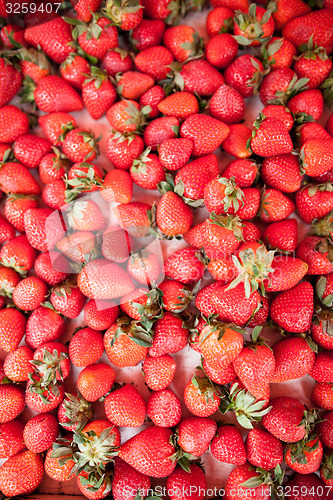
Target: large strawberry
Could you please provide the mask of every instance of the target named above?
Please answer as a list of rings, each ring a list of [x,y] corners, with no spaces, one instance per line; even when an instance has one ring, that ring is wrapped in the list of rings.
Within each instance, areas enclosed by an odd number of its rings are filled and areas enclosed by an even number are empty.
[[[192,140],[194,145],[192,154],[196,157],[211,153],[225,140],[229,133],[229,128],[225,123],[210,116],[199,114],[193,114],[185,120],[180,129],[180,136],[183,138],[187,138]],[[209,137],[206,136],[209,129]]]
[[[332,30],[333,14],[331,10],[322,9],[321,10],[312,12],[304,16],[298,17],[288,22],[283,28],[282,35],[298,47],[303,44],[307,44],[309,39],[312,38],[313,42],[319,46],[322,46],[327,52],[329,55],[333,50],[333,28]]]
[[[26,450],[8,459],[0,468],[0,487],[3,494],[9,497],[19,495],[29,495],[38,487],[42,480],[44,473],[43,461],[40,455],[28,450]]]
[[[73,40],[70,25],[64,21],[62,17],[58,16],[53,20],[37,24],[26,29],[24,35],[27,42],[37,48],[39,45],[45,53],[58,64],[62,63],[70,53],[73,50],[69,44]]]
[[[310,328],[313,311],[313,286],[308,282],[304,281],[289,290],[281,293],[276,297],[273,300],[270,307],[271,318],[282,328],[288,331],[301,333],[305,332]]]

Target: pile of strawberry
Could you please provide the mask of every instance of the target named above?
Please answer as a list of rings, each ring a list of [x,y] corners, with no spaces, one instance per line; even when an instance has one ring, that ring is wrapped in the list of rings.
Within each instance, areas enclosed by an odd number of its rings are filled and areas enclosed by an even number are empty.
[[[151,478],[165,478],[170,500],[203,500],[208,485],[199,458],[208,451],[221,463],[235,465],[225,484],[226,500],[282,498],[311,500],[332,498],[333,464],[333,114],[322,127],[324,100],[333,100],[333,1],[323,0],[321,7],[301,0],[280,0],[249,5],[247,0],[210,0],[210,8],[202,11],[208,36],[206,43],[192,27],[182,24],[183,15],[204,8],[205,0],[73,0],[59,12],[46,13],[38,0],[35,11],[8,18],[8,2],[0,1],[0,16],[6,19],[0,33],[0,183],[3,210],[0,219],[0,346],[4,354],[0,367],[0,459],[6,459],[0,469],[0,490],[5,497],[31,494],[41,483],[44,473],[59,482],[76,478],[79,490],[89,499],[101,499],[112,493],[114,500],[152,499]],[[173,354],[190,347],[201,354],[201,365],[186,383],[182,402],[169,387],[177,371]],[[81,127],[75,112],[85,108],[96,121],[105,115],[111,127],[105,139],[110,168],[106,174],[98,165],[99,140],[92,131]],[[271,385],[306,377],[313,379],[310,410],[283,385],[280,397],[270,397]],[[141,364],[150,395],[146,402],[135,386],[116,378],[117,369]],[[246,99],[258,93],[263,107],[251,128],[244,124]],[[184,245],[163,261],[153,245],[173,238],[184,239]],[[149,417],[149,425],[123,443],[119,428],[140,428]],[[84,318],[67,344],[63,341],[71,319]],[[66,379],[75,366],[78,372],[75,392],[67,392]],[[35,416],[24,422],[19,418],[26,405]],[[104,408],[103,418],[93,419],[98,400]],[[220,147],[227,161],[223,172],[216,153]],[[182,419],[182,403],[193,415]],[[204,273],[211,283],[203,286]],[[219,419],[228,412],[228,422]]]

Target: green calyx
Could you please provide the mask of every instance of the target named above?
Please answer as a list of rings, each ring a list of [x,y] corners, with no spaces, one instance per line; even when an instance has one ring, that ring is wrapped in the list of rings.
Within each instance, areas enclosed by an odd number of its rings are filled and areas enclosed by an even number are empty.
[[[240,203],[242,207],[244,204],[243,197],[244,199],[244,193],[237,185],[233,176],[231,179],[229,179],[222,177],[217,180],[221,184],[225,187],[225,193],[224,191],[225,197],[223,198],[224,206],[224,210],[226,213],[232,204],[235,212],[239,211]]]
[[[31,360],[30,363],[35,367],[36,371],[41,378],[42,382],[45,387],[49,387],[51,385],[56,385],[58,380],[57,375],[62,381],[64,380],[61,366],[61,362],[68,359],[68,354],[64,353],[65,352],[58,353],[57,349],[55,349],[51,352],[44,348],[43,353],[43,360]]]
[[[263,416],[270,412],[272,407],[264,408],[266,401],[263,400],[257,401],[255,397],[248,391],[239,388],[237,383],[234,383],[229,391],[225,386],[223,389],[223,395],[221,399],[220,410],[222,414],[224,414],[229,411],[233,411],[235,414],[239,424],[246,429],[252,429],[253,427],[252,422],[259,422]]]
[[[64,401],[65,415],[68,419],[68,422],[60,424],[64,427],[69,427],[76,426],[76,430],[82,430],[93,418],[94,414],[94,410],[90,402],[86,401],[80,393],[81,392],[77,391],[77,397],[70,393],[65,393],[66,398]]]
[[[333,226],[333,211],[331,211],[331,212],[321,219],[313,221],[312,226],[312,230],[311,232],[316,235],[322,237],[326,237],[332,240]]]
[[[77,168],[72,172],[76,175],[73,179],[69,179],[67,175],[65,176],[64,180],[66,187],[65,195],[65,199],[66,203],[69,203],[77,198],[77,196],[83,192],[89,191],[94,186],[98,186],[101,190],[103,187],[103,182],[101,178],[96,175],[93,167],[90,163],[83,162],[77,166]],[[80,167],[81,167],[88,170],[81,170]]]
[[[264,485],[271,490],[272,494],[271,498],[278,500],[283,500],[284,496],[283,491],[281,487],[283,483],[285,473],[282,469],[278,463],[274,470],[268,471],[260,467],[255,469],[258,475],[251,478],[245,482],[240,485],[244,488],[256,488],[260,486]]]
[[[104,14],[113,24],[117,26],[121,26],[123,19],[124,14],[133,14],[139,11],[143,7],[138,0],[107,0],[106,3],[105,9],[102,10]]]
[[[50,377],[48,375],[44,380],[44,376],[38,376],[38,378],[35,378],[33,373],[29,373],[28,377],[31,382],[28,388],[29,392],[33,394],[37,394],[41,400],[45,404],[51,404],[47,396],[50,395],[55,397],[59,397],[60,393],[58,385],[60,383],[53,383],[53,381],[49,382]],[[47,397],[44,394],[46,391]]]
[[[214,402],[215,398],[220,396],[219,392],[216,385],[207,377],[203,377],[193,376],[191,382],[196,388],[199,395],[203,396],[206,403],[207,404]]]
[[[237,216],[229,215],[225,216],[221,215],[216,215],[213,211],[207,221],[208,223],[217,225],[225,228],[233,232],[235,238],[241,241],[243,238],[242,223],[241,219]]]
[[[298,79],[296,73],[292,78],[286,90],[287,91],[279,91],[279,90],[275,92],[275,97],[267,103],[270,104],[286,105],[287,101],[291,98],[307,89],[307,84],[309,80],[308,78],[304,78]]]
[[[274,250],[267,251],[266,246],[262,245],[255,252],[251,247],[239,253],[239,258],[234,255],[232,257],[233,262],[239,273],[237,277],[229,284],[227,290],[234,288],[240,283],[244,283],[246,297],[249,298],[252,293],[260,288],[262,294],[265,295],[265,289],[263,283],[274,270],[271,266],[274,258],[275,252]]]
[[[178,433],[176,429],[175,435],[174,433],[170,438],[169,443],[177,450],[174,454],[169,457],[172,462],[177,462],[178,465],[184,470],[189,473],[191,472],[190,465],[191,461],[195,461],[199,460],[199,458],[191,454],[186,452],[179,446],[178,441]]]
[[[267,10],[263,16],[261,20],[258,20],[256,11],[258,6],[254,3],[249,6],[248,13],[245,13],[241,11],[235,11],[234,21],[239,27],[243,34],[243,35],[234,36],[237,42],[241,45],[247,46],[252,44],[253,41],[257,41],[263,44],[270,38],[264,37],[264,32],[263,27],[269,20],[272,14],[272,10]]]
[[[153,325],[153,321],[149,320],[142,320],[140,321],[132,320],[128,317],[124,316],[117,320],[118,327],[111,341],[110,346],[112,347],[118,338],[122,335],[128,335],[131,341],[143,347],[150,347],[152,343],[153,339],[153,333],[151,329]]]

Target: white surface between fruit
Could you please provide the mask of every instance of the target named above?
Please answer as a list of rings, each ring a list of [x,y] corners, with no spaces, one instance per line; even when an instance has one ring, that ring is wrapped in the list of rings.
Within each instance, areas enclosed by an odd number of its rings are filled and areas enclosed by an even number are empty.
[[[181,351],[172,355],[177,364],[176,374],[172,383],[169,387],[183,402],[183,391],[200,361],[200,355],[188,346]],[[106,170],[110,170],[112,166],[105,153],[105,141],[109,134],[111,129],[110,125],[105,117],[97,121],[92,119],[85,109],[84,111],[71,113],[75,118],[79,127],[93,130],[96,137],[103,136],[100,145],[101,154],[94,163]],[[62,499],[71,500],[77,499],[80,494],[75,479],[61,483],[53,480],[45,475],[37,493],[33,494],[29,498],[35,500],[46,500],[52,494],[52,500],[58,500]],[[271,385],[271,396],[275,397],[283,395],[287,395],[298,399],[311,409],[310,396],[314,381],[311,377],[306,376],[298,380]],[[208,451],[202,457],[209,489],[217,488],[211,496],[216,496],[219,489],[223,487],[227,478],[234,466],[220,462]],[[145,385],[140,365],[121,369],[113,366],[117,376],[116,381],[122,383],[133,383],[145,399],[148,400],[149,390]],[[258,97],[245,98],[246,107],[244,123],[251,127],[256,116],[263,106]],[[206,40],[205,21],[208,10],[188,15],[182,22],[195,28]],[[158,192],[150,191],[144,192],[141,188],[134,187],[133,201],[144,201],[151,203],[159,198]],[[183,241],[173,240],[162,242],[163,253],[166,258],[179,248],[187,246]],[[65,342],[69,341],[74,329],[83,323],[83,313],[79,318],[67,321],[67,331],[61,341]],[[71,375],[65,381],[66,391],[76,391],[75,382],[80,370],[72,365]],[[147,424],[139,428],[120,428],[122,443],[151,424]],[[218,412],[211,417],[218,421],[235,423],[245,436],[247,432],[236,424],[236,420],[231,412],[223,416]],[[219,159],[220,171],[234,158],[218,149],[215,153]],[[203,221],[208,215],[207,209],[194,209],[194,224]],[[264,328],[262,336],[276,342],[279,333]],[[105,418],[103,403],[93,403],[96,408],[95,418]],[[309,229],[295,216],[299,222],[299,240],[303,239]],[[26,421],[35,414],[27,407],[19,418]],[[213,281],[206,270],[202,285],[203,287]],[[192,415],[182,402],[183,419]],[[329,113],[326,109],[320,123],[324,125]],[[105,353],[100,361],[110,363]],[[164,484],[163,480],[157,481],[153,480],[153,484]],[[6,354],[0,350],[0,356],[3,360]],[[239,55],[245,52],[240,50]],[[37,136],[40,131],[36,129]]]

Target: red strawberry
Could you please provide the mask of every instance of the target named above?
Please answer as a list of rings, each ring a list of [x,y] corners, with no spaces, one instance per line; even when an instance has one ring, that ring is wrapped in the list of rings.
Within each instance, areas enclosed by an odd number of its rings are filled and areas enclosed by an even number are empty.
[[[110,0],[112,1],[107,2],[106,13],[110,18],[116,26],[125,31],[129,31],[137,27],[140,23],[142,19],[143,15],[143,7],[141,4],[140,0],[136,0],[133,4],[129,6],[125,0],[121,0],[120,4],[114,0]]]
[[[276,222],[268,225],[265,230],[263,234],[263,240],[266,246],[271,249],[278,249],[284,252],[293,252],[296,250],[298,241],[297,225],[297,221],[294,219],[286,219],[288,220]]]
[[[102,69],[105,70],[110,77],[115,77],[118,72],[122,73],[126,71],[129,71],[133,69],[134,65],[133,61],[128,51],[124,49],[118,47],[113,50],[111,49],[107,51],[102,61]]]
[[[33,351],[26,346],[22,345],[16,349],[7,354],[3,367],[4,372],[7,377],[14,382],[18,382],[27,381],[32,370],[31,362],[33,358]]]
[[[30,245],[25,235],[20,235],[5,243],[2,247],[0,253],[0,260],[5,266],[14,268],[17,272],[23,274],[33,268],[36,256],[36,252],[34,248]]]
[[[25,445],[31,451],[35,453],[41,453],[50,448],[58,436],[59,432],[59,425],[55,416],[50,413],[45,413],[43,414],[37,415],[29,420],[25,425],[23,434]]]
[[[171,52],[165,47],[156,45],[143,50],[135,56],[135,64],[137,68],[140,72],[145,73],[151,76],[156,81],[162,80],[166,78],[170,70],[169,66],[173,61],[173,56]]]
[[[0,108],[0,143],[13,143],[19,136],[28,132],[29,128],[29,121],[27,115],[17,107],[12,105],[8,105]]]
[[[38,413],[45,413],[53,410],[57,408],[64,398],[65,394],[64,386],[62,383],[52,384],[46,387],[43,382],[43,378],[36,374],[30,376],[31,377],[27,382],[25,394],[25,401],[27,406],[32,410]]]
[[[147,149],[138,157],[140,158],[134,160],[132,165],[130,169],[131,176],[134,182],[139,186],[144,189],[157,189],[159,183],[165,180],[165,173],[164,169],[161,164],[157,155],[153,154],[149,154],[149,149]]]
[[[130,203],[118,205],[114,211],[118,221],[119,225],[125,229],[130,235],[137,237],[145,236],[148,232],[150,225],[148,217],[148,213],[152,207],[146,203],[140,202],[130,202]]]
[[[285,461],[288,466],[293,470],[302,474],[308,474],[316,472],[320,466],[323,458],[323,447],[321,441],[316,437],[313,439],[306,439],[302,447],[295,445],[288,445],[285,450]]]
[[[178,25],[167,29],[164,34],[163,39],[164,44],[171,52],[176,61],[185,62],[188,58],[192,56],[199,55],[202,50],[200,46],[200,40],[199,36],[192,27],[185,25]],[[183,48],[188,47],[190,48]]]
[[[175,451],[174,446],[169,442],[172,435],[172,430],[153,426],[142,431],[122,444],[119,451],[119,457],[140,472],[154,477],[164,477],[170,475],[177,465],[170,458]]]
[[[101,333],[86,327],[76,332],[69,345],[69,356],[71,361],[75,366],[84,367],[97,362],[103,354],[103,339]]]
[[[87,76],[84,75],[90,75],[90,66],[87,60],[81,56],[75,53],[71,53],[60,66],[60,72],[63,79],[65,80],[78,90],[82,90],[83,84]]]
[[[303,178],[301,174],[299,161],[297,156],[291,153],[286,154],[266,157],[263,162],[260,172],[264,183],[271,187],[282,191],[288,193],[299,191]]]
[[[29,450],[26,450],[8,459],[0,468],[0,478],[1,490],[3,494],[9,497],[19,495],[28,495],[34,491],[40,484],[43,478],[44,472],[44,467],[42,457],[38,454],[36,454]]]
[[[247,457],[243,439],[239,430],[235,427],[231,425],[225,425],[217,428],[217,433],[213,439],[211,445],[211,454],[218,460],[225,463],[238,465],[242,465],[247,461]]]
[[[37,276],[43,280],[48,284],[52,286],[55,286],[63,282],[68,276],[70,269],[68,262],[60,253],[56,252],[46,252],[39,255],[36,260],[34,266],[35,271]]]
[[[197,282],[202,277],[204,270],[204,265],[197,257],[197,253],[196,249],[188,247],[178,250],[168,257],[164,263],[165,276],[182,282],[183,283],[188,284]]]
[[[117,79],[117,90],[119,94],[126,99],[135,100],[139,100],[141,96],[154,86],[154,80],[151,76],[135,71],[126,71],[120,75]]]
[[[3,44],[6,49],[13,49],[13,45],[11,42],[9,38],[13,38],[12,39],[25,47],[27,46],[27,44],[24,38],[24,30],[19,26],[15,24],[8,24],[2,28],[0,34],[1,40]]]
[[[158,319],[155,323],[154,327],[153,340],[151,347],[149,349],[149,356],[161,356],[165,354],[169,354],[180,351],[187,345],[189,333],[188,329],[183,325],[183,321],[169,312],[165,312],[163,318]]]
[[[33,310],[40,306],[42,302],[43,302],[48,291],[48,288],[45,282],[39,278],[31,276],[23,279],[17,284],[13,293],[13,300],[16,306],[24,311]]]
[[[321,93],[317,88],[312,90],[306,90],[302,92],[291,98],[288,102],[288,107],[295,117],[302,116],[305,114],[313,118],[313,120],[318,121],[323,113],[324,101],[323,97]]]
[[[112,480],[112,494],[115,500],[134,500],[135,495],[134,492],[141,491],[144,495],[148,494],[151,482],[149,477],[143,474],[142,474],[118,457],[114,458],[114,468]],[[124,489],[129,491],[124,496]]]
[[[176,117],[160,117],[150,122],[145,128],[143,136],[146,147],[150,147],[153,151],[157,150],[159,145],[168,139],[172,139],[176,137],[178,133],[179,122]]]
[[[235,360],[242,350],[243,346],[243,339],[241,333],[231,327],[230,328],[222,326],[212,324],[203,328],[200,334],[198,341],[200,348],[206,362],[210,367],[219,371],[225,370]]]
[[[249,97],[253,95],[261,81],[264,68],[260,60],[250,55],[242,55],[234,60],[225,70],[224,75],[227,84],[234,88],[244,97]]]
[[[212,116],[222,121],[227,124],[239,123],[242,119],[244,114],[245,108],[244,100],[241,94],[235,89],[224,84],[222,84],[219,88],[213,95],[210,101],[209,106],[209,110]]]
[[[27,28],[24,33],[25,39],[28,43],[37,48],[38,46],[54,61],[59,64],[63,62],[72,50],[71,46],[69,44],[72,40],[71,26],[65,22],[62,17],[58,16],[52,20],[38,24]]]
[[[225,489],[225,500],[234,500],[234,492],[237,492],[239,498],[245,498],[250,495],[256,500],[267,500],[271,497],[267,493],[269,490],[263,483],[258,472],[257,473],[253,466],[246,462],[244,465],[238,466],[231,472],[226,482]],[[256,486],[251,488],[246,486],[247,481],[256,481]]]
[[[119,132],[114,131],[108,138],[106,144],[106,153],[109,159],[114,165],[118,169],[129,170],[135,160],[142,154],[144,149],[144,145],[143,141],[141,137],[137,135],[131,136],[132,135],[127,136],[123,135]]]
[[[158,109],[158,105],[166,96],[165,92],[162,87],[158,85],[154,85],[141,96],[139,102],[141,110],[146,112],[149,118],[156,118],[160,113]]]
[[[309,43],[308,50],[301,55],[295,62],[293,68],[299,78],[308,78],[307,87],[309,89],[314,89],[319,87],[329,75],[332,68],[332,61],[328,57],[326,51],[321,47],[314,48],[312,44]]]
[[[169,386],[172,381],[175,374],[176,364],[172,357],[168,354],[164,354],[166,355],[156,357],[148,356],[144,359],[143,368],[145,382],[150,389],[154,391],[160,391],[164,389]]]
[[[259,213],[261,219],[266,222],[274,222],[282,220],[288,218],[295,210],[295,206],[294,202],[277,189],[270,188],[262,191],[262,198],[261,205]]]
[[[66,282],[54,288],[53,289],[50,298],[52,304],[56,311],[71,319],[75,318],[79,315],[82,310],[86,300],[86,298],[75,284]]]
[[[278,383],[299,378],[304,376],[310,372],[314,363],[315,357],[315,353],[311,348],[306,339],[294,336],[290,336],[277,342],[272,348],[275,359],[275,371],[271,379],[271,383]]]
[[[177,493],[177,487],[182,491],[186,491],[187,487],[196,490],[194,494],[190,495],[191,499],[203,500],[207,486],[207,482],[204,471],[197,465],[189,463],[189,471],[184,470],[181,466],[177,466],[167,479],[166,488],[167,493],[171,500],[181,499],[185,500],[188,496],[185,492],[181,494]]]
[[[92,118],[97,119],[101,118],[115,102],[117,97],[117,93],[115,87],[109,80],[108,75],[98,68],[93,66],[91,69],[91,75],[83,82],[82,93],[82,99]]]
[[[305,223],[310,224],[316,219],[321,219],[327,215],[333,208],[333,195],[330,190],[331,189],[330,184],[322,184],[318,186],[317,184],[309,184],[302,187],[297,193],[295,198],[297,210],[299,214]]]
[[[26,326],[26,319],[24,315],[15,308],[6,308],[0,310],[1,327],[0,328],[0,344],[2,349],[7,352],[14,351],[19,345],[24,335]]]
[[[220,85],[224,83],[224,79],[220,72],[212,65],[208,62],[199,58],[198,60],[194,60],[184,64],[184,65],[179,73],[182,82],[184,82],[184,90],[197,94],[204,97],[206,96],[210,96],[218,89]]]
[[[302,282],[291,289],[281,293],[276,297],[273,300],[270,307],[270,313],[273,320],[282,328],[288,331],[301,333],[306,331],[310,328],[313,311],[313,289],[310,283],[306,282]]]
[[[295,18],[303,16],[311,12],[311,9],[308,4],[307,4],[301,0],[293,0],[292,2],[289,0],[280,0],[272,14],[272,16],[275,22],[276,28],[280,32],[285,25],[285,24]]]
[[[256,177],[258,174],[258,167],[256,163],[252,160],[242,159],[236,159],[228,163],[223,172],[223,177],[230,179],[234,177],[235,182],[240,188],[251,187],[255,181]]]
[[[310,139],[302,146],[300,155],[302,161],[302,165],[304,170],[306,174],[312,177],[318,176],[333,168],[333,139],[321,139],[313,138],[315,139]]]
[[[41,110],[48,113],[59,112],[69,112],[82,110],[83,106],[83,103],[78,93],[66,81],[59,77],[54,75],[50,75],[42,78],[38,83],[34,90],[33,96],[37,107]]]
[[[325,382],[317,382],[313,388],[311,395],[311,401],[314,406],[328,410],[333,410],[332,391],[332,384]]]
[[[282,66],[273,70],[265,76],[261,85],[259,94],[261,100],[264,105],[271,104],[281,104],[291,95],[296,91],[300,91],[304,86],[304,81],[300,80],[298,84],[297,75],[293,70],[286,66]]]
[[[104,58],[108,51],[118,47],[118,32],[116,27],[110,23],[110,20],[104,17],[99,17],[92,20],[88,26],[84,23],[83,27],[84,27],[78,36],[78,41],[80,46],[87,54],[100,60]]]
[[[224,140],[222,144],[222,148],[229,154],[237,157],[238,158],[246,158],[251,156],[251,152],[247,147],[248,142],[251,138],[252,131],[246,126],[241,123],[238,124],[231,124],[229,127],[230,131],[228,137]]]
[[[288,108],[281,104],[269,104],[264,107],[262,111],[265,116],[278,119],[282,121],[289,132],[290,132],[294,125],[294,118]]]
[[[94,415],[94,411],[91,404],[87,401],[78,393],[77,396],[71,393],[67,393],[64,399],[60,405],[57,412],[58,421],[69,431],[81,430],[92,420]]]
[[[71,2],[74,8],[79,15],[85,22],[89,22],[92,18],[94,13],[98,11],[101,4],[101,0],[89,0],[85,2],[81,0],[72,0]]]
[[[311,370],[309,374],[313,378],[318,382],[325,382],[330,383],[333,381],[333,377],[331,368],[332,364],[332,355],[331,351],[323,351],[316,355],[315,361]]]
[[[25,445],[23,439],[23,432],[24,424],[20,419],[15,419],[5,423],[0,424],[0,457],[5,458],[10,457],[16,455],[25,449]]]
[[[307,274],[327,274],[333,271],[333,267],[330,258],[330,244],[325,238],[321,238],[317,236],[309,236],[302,240],[299,244],[296,250],[296,256],[301,259],[308,264]]]
[[[271,11],[268,11],[252,3],[248,8],[248,12],[237,12],[234,18],[234,32],[235,38],[240,45],[251,46],[259,46],[265,42],[267,37],[269,37],[274,34],[275,24],[273,19],[271,16]]]
[[[199,104],[197,99],[192,93],[185,91],[179,91],[181,92],[176,92],[168,96],[164,99],[158,103],[157,107],[160,112],[166,116],[174,116],[182,121],[194,114],[198,113],[199,109]]]
[[[211,298],[212,304],[216,313],[222,321],[228,322],[232,322],[239,326],[244,326],[245,324],[250,318],[254,312],[260,300],[260,297],[257,291],[254,291],[249,298],[246,298],[243,282],[241,283],[231,290],[227,290],[228,286],[226,285],[220,288],[213,293]]]
[[[51,209],[35,208],[37,209],[28,209],[24,215],[24,225],[27,238],[32,247],[41,251],[45,251],[52,247],[54,243],[59,240],[63,233],[63,229],[59,220],[57,228],[54,222],[54,218],[47,219],[54,213]]]
[[[58,341],[64,333],[66,328],[65,320],[55,311],[46,307],[40,306],[31,314],[27,322],[25,340],[28,347],[35,349],[48,342]],[[41,330],[41,324],[43,327]]]
[[[69,114],[65,112],[60,111],[58,112],[52,112],[48,114],[40,116],[38,120],[44,134],[53,145],[58,146],[62,145],[63,138],[60,138],[65,131],[70,130],[76,127],[76,122],[74,118]]]
[[[116,303],[111,301],[101,301],[89,300],[84,307],[84,317],[85,321],[89,327],[95,330],[99,330],[99,331],[108,329],[112,324],[114,324],[119,314],[119,309]]]
[[[263,416],[262,421],[263,426],[274,436],[287,443],[300,441],[305,435],[305,429],[303,419],[306,408],[299,400],[290,397],[283,396],[272,399],[270,402],[272,408],[269,413]]]
[[[283,462],[283,450],[281,441],[269,433],[261,429],[251,429],[246,439],[245,444],[247,456],[247,460],[255,467],[260,467],[268,471],[269,470],[274,469]]]
[[[168,236],[173,236],[186,233],[191,227],[193,219],[193,215],[190,207],[186,205],[182,198],[172,191],[167,191],[162,197],[157,205],[156,214],[156,223],[161,232]],[[177,217],[174,217],[176,213]]]
[[[297,54],[297,50],[293,44],[288,40],[282,37],[275,37],[273,36],[262,50],[263,56],[263,60],[266,66],[275,69],[285,67],[291,67],[294,62],[294,58]]]
[[[197,417],[191,416],[181,421],[177,428],[178,434],[178,444],[184,452],[198,457],[204,454],[208,449],[210,444],[216,433],[217,425],[213,419],[205,417]]]
[[[158,19],[143,19],[140,23],[133,31],[131,35],[131,42],[139,52],[140,51],[153,46],[160,45],[162,41],[165,28],[165,23]]]
[[[8,103],[18,92],[21,86],[22,82],[22,76],[20,72],[10,63],[8,59],[0,58],[0,75],[2,86],[1,84],[0,99],[0,107],[2,107]]]
[[[115,381],[116,375],[113,369],[107,363],[94,363],[84,368],[80,373],[77,380],[77,386],[80,393],[87,401],[94,402],[101,398],[110,391]]]
[[[251,144],[251,148],[254,153],[264,157],[284,154],[292,152],[293,146],[289,133],[281,121],[274,118],[266,118],[262,115],[254,122],[255,129],[252,135]]]
[[[177,396],[171,390],[162,390],[160,391],[152,392],[147,401],[147,416],[153,421],[154,425],[161,427],[172,427],[178,424],[181,419],[182,410],[181,409],[181,403]]]
[[[207,184],[219,174],[217,157],[213,154],[209,154],[195,160],[182,167],[177,174],[175,178],[176,187],[179,183],[183,183],[184,187],[183,196],[192,200],[198,200],[203,198],[204,194],[204,189]]]
[[[5,207],[5,216],[8,221],[20,232],[24,232],[24,213],[30,208],[38,208],[39,204],[35,197],[29,196],[11,194],[7,196]]]
[[[303,44],[307,44],[308,40],[312,37],[313,43],[323,47],[329,55],[333,50],[333,31],[332,26],[333,18],[333,14],[330,10],[322,9],[321,10],[310,13],[304,16],[298,17],[288,22],[283,28],[282,35],[290,41],[297,47]]]
[[[115,425],[125,427],[140,427],[143,423],[146,417],[146,404],[143,398],[136,388],[129,384],[125,384],[119,389],[117,389],[107,396],[104,402],[105,412],[108,419]]]
[[[225,140],[229,133],[229,127],[224,123],[210,116],[200,114],[194,114],[185,120],[180,129],[180,134],[182,138],[187,138],[193,140],[193,150],[192,154],[196,157],[211,153]],[[208,141],[207,134],[208,129],[209,131],[209,139]]]
[[[325,490],[325,486],[323,482],[319,478],[316,474],[305,474],[297,473],[293,480],[289,481],[286,486],[290,487],[291,492],[290,496],[290,500],[298,500],[299,496],[297,492],[298,488],[302,488],[303,493],[302,494],[304,500],[328,500],[330,496],[329,491]],[[311,494],[316,491],[320,492],[320,493]],[[323,489],[321,494],[321,488]]]
[[[213,415],[218,409],[220,402],[220,396],[218,392],[214,387],[208,378],[193,376],[191,380],[186,385],[184,391],[184,402],[186,406],[190,411],[193,414],[200,417],[207,417]]]
[[[303,146],[307,140],[312,139],[318,138],[323,139],[331,139],[330,135],[320,124],[313,122],[307,122],[298,129],[297,131],[299,139],[300,145]],[[329,181],[329,175],[326,180],[325,173],[320,176],[314,178],[315,181],[320,183],[321,182]]]
[[[27,168],[19,163],[9,162],[3,164],[0,169],[0,185],[3,192],[8,193],[20,194],[37,195],[41,194],[41,190],[38,184]]]
[[[232,30],[233,24],[233,18],[234,14],[232,10],[226,7],[217,7],[208,13],[206,20],[206,29],[209,37],[211,38],[221,32],[228,32]]]
[[[237,55],[238,49],[238,44],[231,34],[227,33],[222,33],[215,36],[208,41],[205,46],[205,56],[207,60],[212,66],[221,70],[229,66],[233,62]]]

